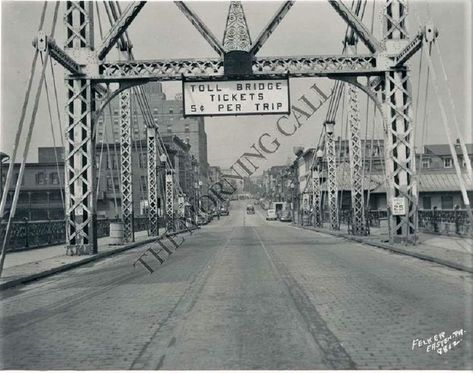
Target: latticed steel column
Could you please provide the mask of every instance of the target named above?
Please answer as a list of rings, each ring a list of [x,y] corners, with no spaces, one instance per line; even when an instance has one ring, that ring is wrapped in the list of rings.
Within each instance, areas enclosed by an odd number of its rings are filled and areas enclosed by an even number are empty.
[[[340,230],[338,208],[338,190],[336,168],[336,152],[335,145],[334,122],[325,122],[325,144],[327,164],[327,176],[329,213],[331,230]]]
[[[93,88],[90,80],[78,80],[66,75],[66,135],[65,158],[66,230],[67,254],[76,255],[84,255],[97,253],[97,228],[95,188],[95,140],[93,133],[92,113],[95,109],[94,105]],[[65,50],[78,61],[83,62],[92,51],[93,47],[93,3],[81,1],[79,2],[67,1],[64,20],[66,32]]]
[[[132,147],[131,124],[131,103],[130,90],[125,90],[120,93],[120,149],[121,171],[121,200],[123,231],[123,238],[124,242],[134,242],[133,213],[133,191],[132,168]]]
[[[313,171],[312,179],[313,195],[313,204],[314,226],[316,227],[321,227],[322,225],[321,206],[321,192],[320,179],[320,175],[318,170],[314,170],[316,171]]]
[[[166,225],[168,231],[174,231],[174,187],[173,176],[172,171],[167,171],[166,174],[166,180],[165,178],[166,183],[165,188],[166,206]]]
[[[414,135],[412,121],[412,104],[410,80],[407,70],[402,69],[385,73],[384,104],[384,114],[387,125],[386,142],[386,170],[389,183],[388,204],[390,211],[390,220],[391,238],[395,241],[399,241],[412,244],[416,240],[417,222],[416,216],[418,200],[415,173],[415,152]],[[407,6],[405,0],[388,0],[384,12],[384,39],[388,53],[396,54],[408,44],[407,21]],[[405,203],[405,214],[393,215],[400,212],[393,211],[394,198]]]
[[[148,212],[150,235],[153,236],[158,236],[159,234],[158,202],[158,154],[157,131],[156,127],[147,127],[147,138],[148,160],[147,164],[148,174]]]
[[[179,195],[177,199],[177,216],[180,218],[184,218],[185,216],[185,199],[183,195]]]
[[[364,213],[364,202],[363,179],[363,164],[360,131],[360,124],[358,98],[358,89],[352,85],[350,85],[348,95],[348,109],[349,131],[350,140],[349,147],[350,162],[352,215],[352,235],[366,235]]]

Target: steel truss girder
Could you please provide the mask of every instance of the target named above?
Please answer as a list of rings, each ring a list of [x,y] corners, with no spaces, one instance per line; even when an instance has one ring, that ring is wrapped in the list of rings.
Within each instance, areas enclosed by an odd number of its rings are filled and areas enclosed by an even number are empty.
[[[133,190],[132,167],[132,145],[131,122],[131,101],[130,90],[125,90],[120,93],[120,149],[121,171],[121,201],[123,232],[123,239],[126,243],[134,241],[133,217]]]
[[[360,133],[360,124],[357,87],[350,85],[348,89],[348,116],[350,141],[349,146],[350,162],[351,184],[352,217],[352,235],[366,235],[364,212],[363,170],[363,164]]]
[[[328,196],[329,212],[330,224],[332,230],[340,230],[338,208],[338,191],[336,171],[336,151],[335,144],[334,123],[330,122],[325,122],[325,151],[327,163],[327,182],[328,186],[327,191]]]
[[[167,171],[165,179],[166,185],[165,184],[166,212],[166,223],[168,231],[174,231],[174,186],[173,175],[171,171]]]
[[[264,28],[256,39],[251,46],[250,53],[254,55],[258,52],[274,31],[291,8],[294,5],[295,1],[285,1],[276,12],[270,21]]]
[[[288,57],[258,57],[253,59],[252,66],[253,74],[258,75],[288,75],[298,77],[333,77],[347,75],[358,76],[381,75],[386,69],[377,67],[377,57],[369,55],[348,56],[344,55],[337,55],[333,56],[310,56]],[[214,58],[204,59],[183,59],[163,60],[106,62],[99,65],[99,75],[91,77],[97,82],[118,82],[123,80],[140,79],[146,79],[152,81],[158,81],[181,80],[183,76],[198,78],[223,78],[223,60]]]
[[[110,51],[130,25],[146,3],[145,1],[135,1],[129,5],[116,21],[107,34],[97,52],[97,55],[100,60],[104,59],[108,52]]]
[[[158,198],[158,148],[157,129],[154,127],[147,127],[147,138],[148,160],[147,166],[148,174],[148,213],[150,233],[151,236],[159,236]]]
[[[342,1],[338,0],[328,0],[330,4],[335,10],[351,28],[354,32],[367,47],[373,53],[381,51],[384,49],[383,45],[376,39],[366,27],[356,14],[353,13]]]
[[[225,52],[224,48],[215,36],[207,27],[199,17],[182,1],[175,1],[175,4],[194,26],[201,35],[219,55],[223,56]]]
[[[318,170],[314,171],[313,170],[312,181],[313,203],[314,227],[322,227],[322,221],[321,198],[321,191],[320,178],[320,174]]]

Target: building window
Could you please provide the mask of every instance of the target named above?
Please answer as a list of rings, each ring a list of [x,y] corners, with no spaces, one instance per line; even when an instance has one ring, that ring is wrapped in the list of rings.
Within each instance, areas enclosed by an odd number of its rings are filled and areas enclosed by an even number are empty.
[[[112,169],[116,169],[118,168],[117,159],[116,155],[114,154],[112,154],[111,157]]]
[[[174,114],[174,110],[172,109],[173,108],[169,109],[169,113],[171,114]]]
[[[139,156],[139,164],[140,168],[146,168],[147,162],[147,153],[140,153]]]
[[[119,122],[118,119],[116,119],[113,121],[114,125],[114,126],[118,126]]]
[[[168,125],[167,127],[167,131],[169,132],[173,132],[172,131],[171,125]]]
[[[429,158],[424,159],[426,158],[422,159],[422,168],[430,168],[431,166],[431,159]]]
[[[119,115],[119,113],[118,109],[114,109],[113,113],[115,114],[113,115]]]
[[[432,208],[431,203],[431,197],[423,197],[422,200],[423,205],[423,209],[430,209]]]
[[[185,126],[185,131],[186,133],[190,132],[189,126],[187,123]]]
[[[141,177],[141,183],[143,191],[143,192],[147,192],[147,177],[143,175]]]
[[[158,114],[158,108],[154,108],[153,111],[154,114]]]
[[[453,166],[453,162],[452,158],[448,157],[443,159],[445,169],[446,168],[451,168]]]
[[[107,191],[111,192],[112,190],[113,192],[113,188],[112,179],[109,175],[107,178]]]
[[[120,192],[120,184],[119,179],[118,177],[114,177],[113,180],[114,180],[115,190],[116,192]]]
[[[42,185],[46,184],[46,180],[45,173],[41,172],[36,174],[36,184],[41,185]]]
[[[444,195],[442,196],[441,197],[441,205],[442,209],[453,209],[453,198],[452,196]]]
[[[56,172],[54,172],[50,174],[51,184],[56,185],[60,184],[59,183],[59,180],[58,173]]]

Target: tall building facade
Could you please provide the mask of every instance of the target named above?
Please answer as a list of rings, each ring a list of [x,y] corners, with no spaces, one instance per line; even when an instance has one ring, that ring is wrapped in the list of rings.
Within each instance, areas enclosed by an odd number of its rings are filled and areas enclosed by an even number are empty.
[[[200,117],[185,118],[183,114],[183,105],[182,96],[178,95],[173,99],[168,99],[162,89],[162,84],[158,82],[150,82],[143,86],[152,115],[154,122],[159,126],[159,132],[162,137],[175,136],[179,137],[182,141],[190,146],[190,152],[198,162],[200,168],[199,173],[204,184],[207,184],[208,167],[207,146],[207,136],[205,131],[204,118]],[[108,143],[118,143],[120,138],[120,118],[119,99],[117,96],[104,110],[97,123],[97,143],[103,142]],[[146,124],[136,97],[131,91],[131,117],[132,135],[133,141],[146,140]]]

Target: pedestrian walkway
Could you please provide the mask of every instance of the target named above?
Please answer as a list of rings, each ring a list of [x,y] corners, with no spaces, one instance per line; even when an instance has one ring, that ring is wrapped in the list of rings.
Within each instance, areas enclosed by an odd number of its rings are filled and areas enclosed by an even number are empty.
[[[314,230],[346,238],[403,254],[434,262],[458,269],[473,273],[473,239],[464,237],[452,236],[442,236],[426,233],[419,233],[416,245],[409,245],[390,243],[388,233],[385,228],[371,228],[371,235],[364,237],[352,236],[347,233],[348,230],[346,225],[341,225],[340,231],[334,231],[324,228],[316,228],[305,226],[302,228]]]
[[[6,257],[2,276],[0,279],[0,289],[11,287],[25,282],[30,281],[69,269],[137,246],[156,239],[148,236],[147,231],[135,232],[135,243],[120,245],[110,245],[111,240],[110,237],[106,237],[98,239],[98,254],[87,256],[70,256],[66,255],[66,245],[62,244],[43,248],[40,248],[17,252],[8,253]]]

